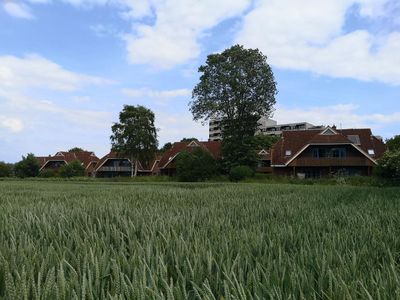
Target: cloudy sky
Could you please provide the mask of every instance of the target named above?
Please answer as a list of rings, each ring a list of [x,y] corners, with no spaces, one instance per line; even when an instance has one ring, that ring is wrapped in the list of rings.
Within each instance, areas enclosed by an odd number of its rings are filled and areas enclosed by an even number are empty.
[[[156,113],[160,144],[190,135],[207,140],[208,128],[193,121],[188,109],[192,89],[198,79],[197,68],[205,61],[207,54],[218,52],[237,43],[253,48],[258,48],[267,56],[278,83],[279,92],[273,118],[280,123],[299,121],[346,127],[371,127],[376,134],[387,138],[400,133],[400,0],[394,0],[120,0],[0,0],[0,139],[0,160],[14,162],[29,151],[39,155],[47,155],[76,146],[95,151],[100,156],[106,154],[110,146],[109,140],[111,124],[118,120],[118,114],[124,104],[145,105]]]

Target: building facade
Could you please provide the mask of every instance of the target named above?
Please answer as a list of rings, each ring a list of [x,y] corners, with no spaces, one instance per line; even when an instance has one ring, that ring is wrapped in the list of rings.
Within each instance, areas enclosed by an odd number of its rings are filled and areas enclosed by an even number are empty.
[[[313,130],[325,128],[322,126],[316,126],[312,124],[307,122],[303,122],[282,124],[277,124],[277,121],[270,119],[266,117],[261,117],[258,122],[259,122],[258,131],[257,129],[256,134],[274,135],[281,136],[283,131]],[[222,140],[223,134],[223,127],[221,123],[221,119],[212,119],[209,123],[209,141],[218,141]]]
[[[373,135],[370,129],[344,129],[338,130],[334,127],[327,127],[323,130],[283,131],[282,138],[271,148],[271,166],[274,174],[279,175],[288,175],[303,178],[315,178],[333,175],[344,175],[348,176],[357,175],[371,175],[373,167],[377,165],[377,161],[383,154],[386,150],[386,145],[378,138]]]

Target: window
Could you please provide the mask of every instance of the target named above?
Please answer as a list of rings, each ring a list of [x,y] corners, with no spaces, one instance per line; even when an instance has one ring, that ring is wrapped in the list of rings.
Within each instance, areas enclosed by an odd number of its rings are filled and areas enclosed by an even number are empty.
[[[331,151],[331,157],[336,158],[344,158],[346,155],[346,149],[344,148],[333,148]]]
[[[314,148],[313,151],[313,157],[316,158],[323,158],[328,157],[328,153],[327,149],[323,148]]]
[[[357,145],[361,145],[360,140],[360,139],[359,135],[348,135],[347,137],[353,144]]]
[[[291,156],[292,155],[292,151],[290,150],[286,150],[285,153],[286,156]]]
[[[368,154],[372,156],[376,154],[375,153],[374,149],[368,149]]]

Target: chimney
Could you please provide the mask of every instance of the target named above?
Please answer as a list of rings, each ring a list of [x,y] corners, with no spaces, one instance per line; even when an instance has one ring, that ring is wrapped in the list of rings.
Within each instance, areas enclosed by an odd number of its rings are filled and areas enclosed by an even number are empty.
[[[333,124],[332,129],[336,130],[337,128],[335,124]]]

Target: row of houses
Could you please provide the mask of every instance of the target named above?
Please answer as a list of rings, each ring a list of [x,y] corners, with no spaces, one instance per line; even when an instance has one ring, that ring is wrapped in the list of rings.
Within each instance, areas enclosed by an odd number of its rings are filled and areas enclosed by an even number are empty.
[[[263,173],[272,173],[278,175],[295,176],[304,178],[311,177],[319,177],[336,174],[347,175],[370,175],[378,160],[386,150],[386,146],[382,140],[373,135],[370,129],[340,129],[329,127],[291,131],[283,131],[280,140],[270,149],[255,149],[258,157],[258,165],[256,171]],[[84,167],[86,176],[101,177],[130,176],[132,165],[128,158],[120,157],[116,152],[111,152],[100,159],[93,152],[85,151],[71,153],[67,152],[57,152],[54,156],[42,157],[37,158],[41,166],[41,170],[55,169],[76,159],[80,161]],[[176,157],[183,151],[190,152],[198,148],[208,151],[216,160],[221,159],[221,141],[193,141],[177,142],[168,150],[147,164],[139,163],[138,175],[174,175],[176,171]]]

